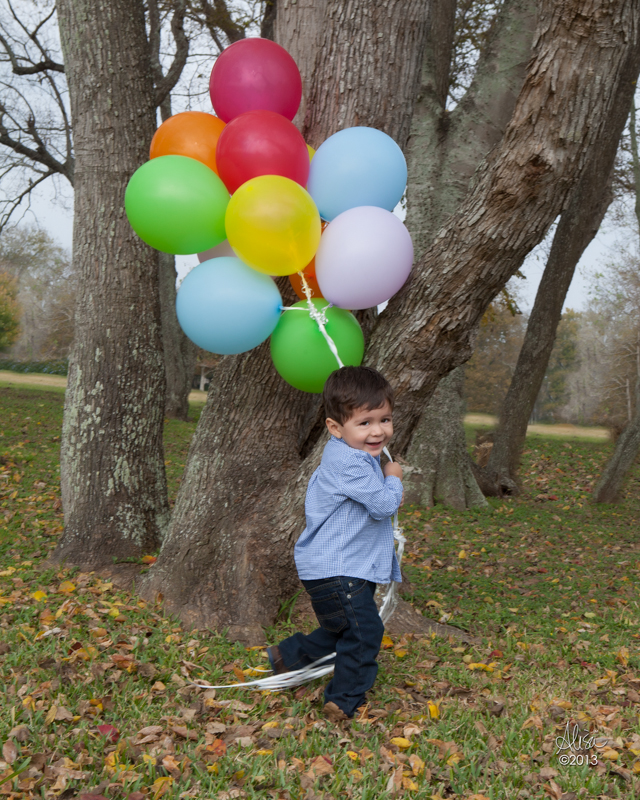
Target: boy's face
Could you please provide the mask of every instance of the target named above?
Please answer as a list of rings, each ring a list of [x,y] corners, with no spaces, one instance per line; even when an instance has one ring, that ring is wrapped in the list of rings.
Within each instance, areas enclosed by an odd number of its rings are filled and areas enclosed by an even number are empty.
[[[374,456],[380,455],[382,451],[393,435],[392,411],[389,403],[385,402],[380,408],[374,409],[359,408],[354,410],[353,415],[342,425],[329,417],[326,421],[329,432],[333,435],[344,440],[350,447],[368,452]]]

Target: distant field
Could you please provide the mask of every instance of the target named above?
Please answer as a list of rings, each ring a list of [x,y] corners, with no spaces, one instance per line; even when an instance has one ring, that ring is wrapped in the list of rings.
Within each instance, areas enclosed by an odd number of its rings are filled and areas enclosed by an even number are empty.
[[[528,426],[527,431],[528,435],[535,434],[558,437],[565,439],[582,438],[601,440],[609,439],[609,432],[606,428],[598,427],[584,427],[568,424],[549,425],[545,424],[533,424]],[[67,377],[33,373],[23,374],[0,370],[0,386],[20,385],[22,386],[29,385],[44,389],[58,389],[66,387]],[[465,424],[471,428],[496,426],[497,418],[489,414],[477,413],[465,414]],[[188,397],[191,403],[202,404],[206,402],[207,392],[193,390]]]

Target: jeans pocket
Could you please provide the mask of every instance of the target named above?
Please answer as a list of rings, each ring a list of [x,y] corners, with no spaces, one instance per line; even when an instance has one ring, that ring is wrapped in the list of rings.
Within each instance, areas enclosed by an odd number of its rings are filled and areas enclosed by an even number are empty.
[[[316,597],[311,594],[311,600],[313,608],[319,623],[322,628],[332,633],[337,633],[344,629],[348,623],[345,611],[337,591],[324,596]]]

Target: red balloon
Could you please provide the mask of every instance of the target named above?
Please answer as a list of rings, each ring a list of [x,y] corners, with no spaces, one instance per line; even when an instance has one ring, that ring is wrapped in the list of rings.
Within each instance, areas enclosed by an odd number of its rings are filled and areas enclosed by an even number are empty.
[[[235,192],[246,180],[263,175],[278,175],[286,177],[306,188],[310,166],[307,147],[302,136],[293,123],[273,111],[257,110],[244,113],[228,123],[220,135],[216,150],[216,161],[219,175],[231,194]]]
[[[274,111],[292,121],[297,111],[302,97],[302,85],[300,73],[294,60],[286,50],[271,40],[258,38],[247,38],[238,41],[226,48],[217,59],[212,70],[210,81],[210,96],[216,115],[226,123],[247,111],[260,109]]]

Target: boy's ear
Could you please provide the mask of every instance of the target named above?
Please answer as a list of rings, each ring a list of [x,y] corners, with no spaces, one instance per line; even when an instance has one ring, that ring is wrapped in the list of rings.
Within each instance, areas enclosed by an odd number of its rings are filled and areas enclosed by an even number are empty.
[[[337,438],[342,438],[341,426],[334,420],[330,418],[326,418],[326,424],[328,429],[331,435],[335,436]]]

